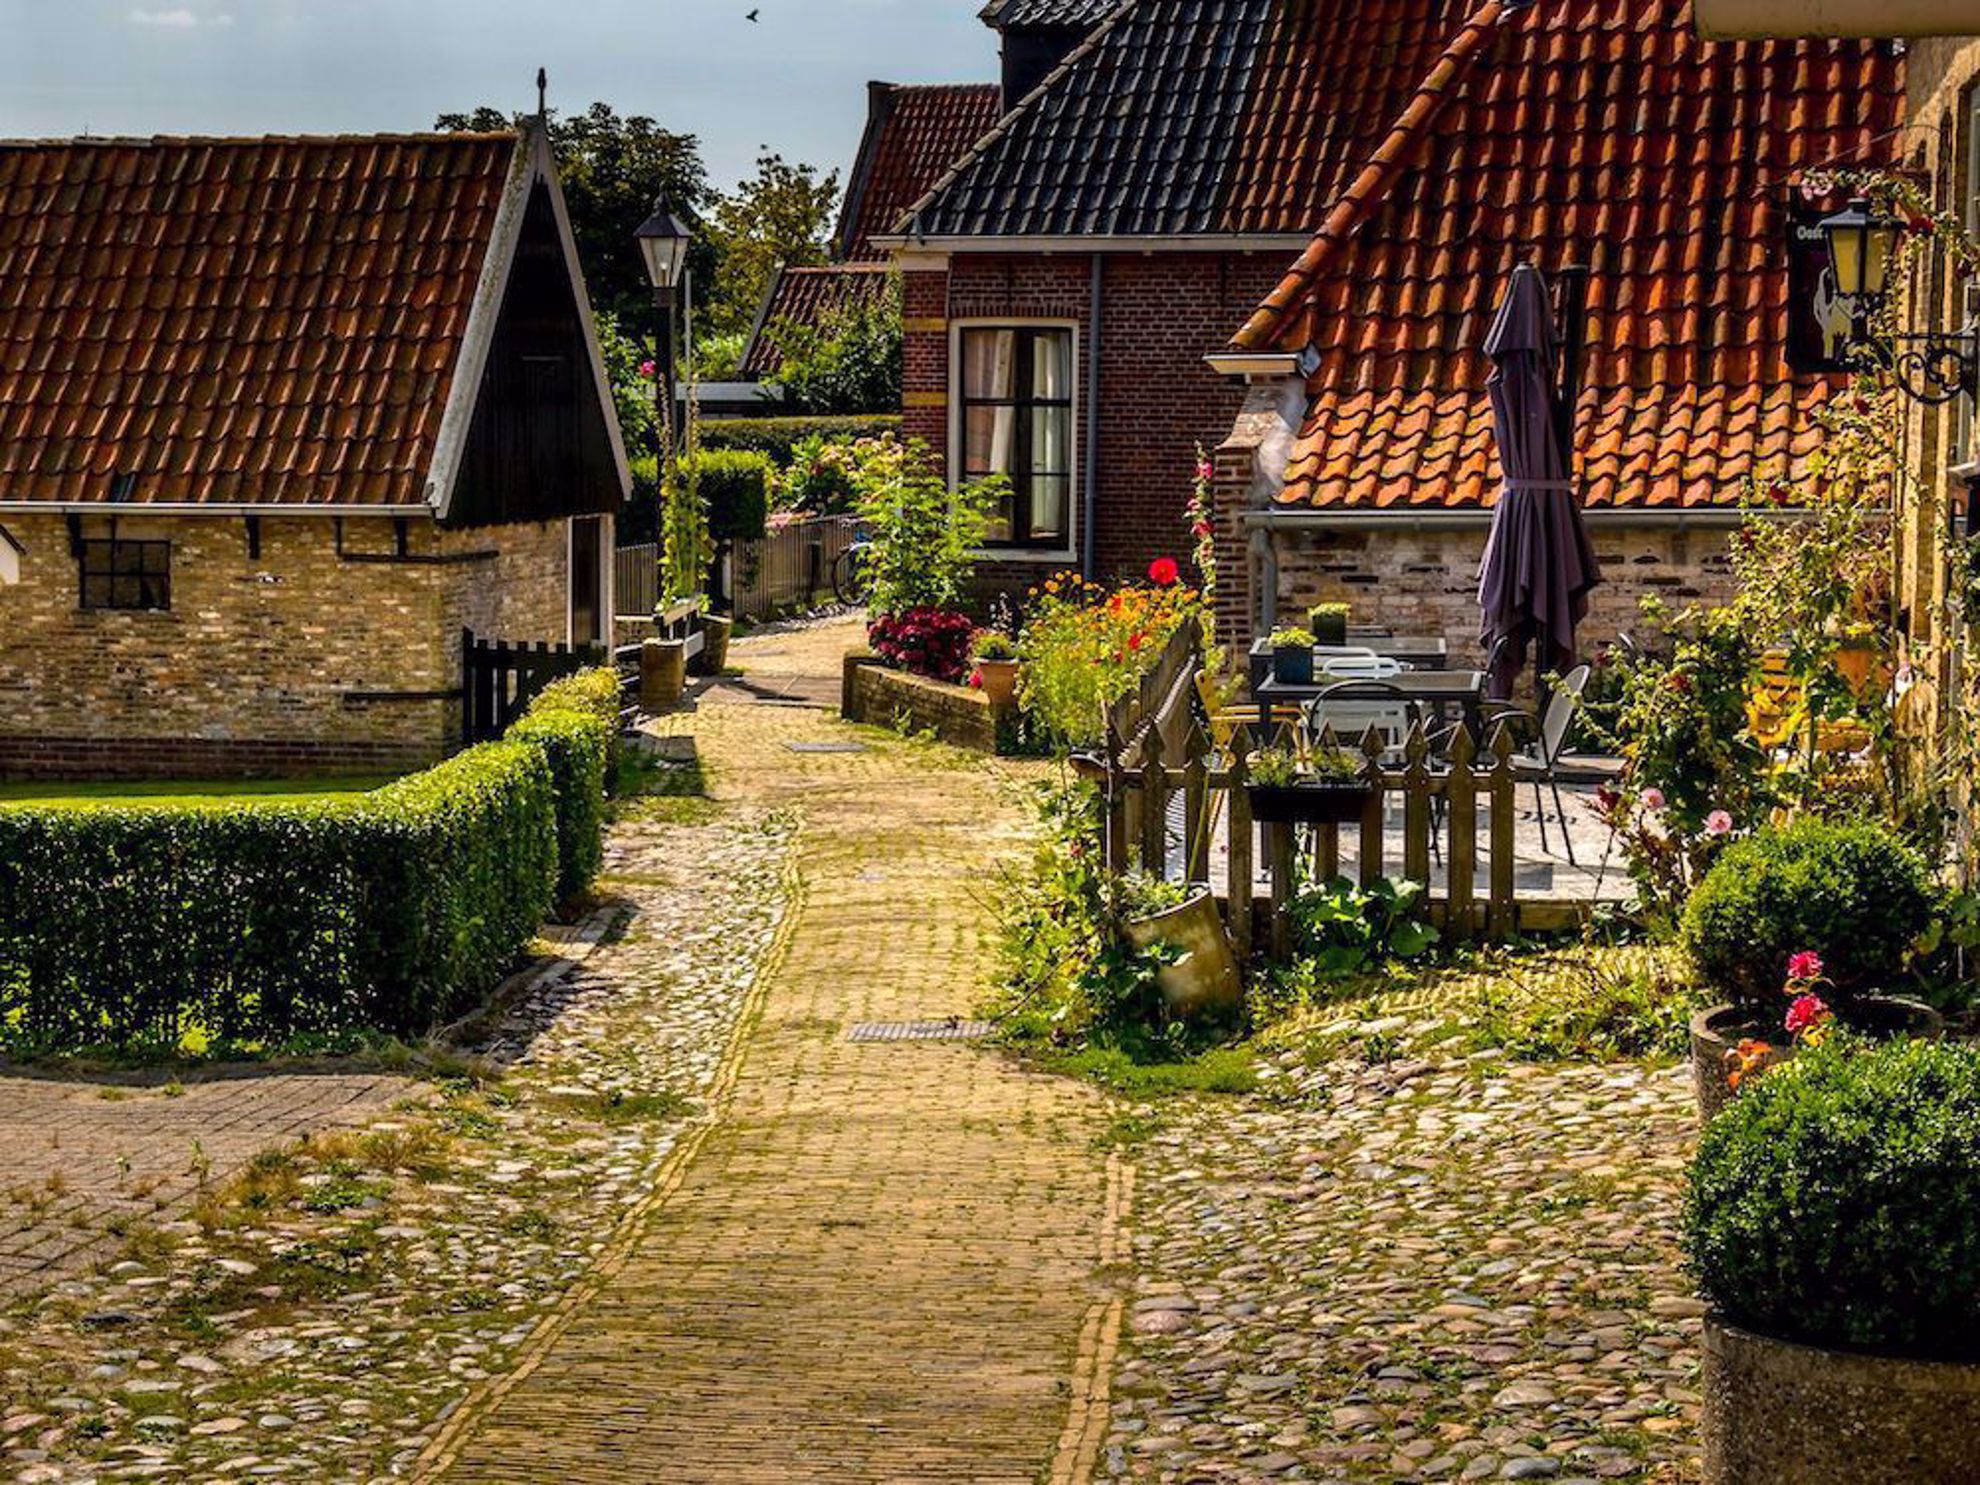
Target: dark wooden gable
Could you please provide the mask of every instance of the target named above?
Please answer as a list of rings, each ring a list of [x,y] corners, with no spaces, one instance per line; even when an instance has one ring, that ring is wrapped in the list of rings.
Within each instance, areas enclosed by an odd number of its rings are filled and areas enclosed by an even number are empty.
[[[539,181],[531,194],[462,458],[449,518],[450,525],[471,526],[542,520],[580,514],[617,512],[621,491],[605,415],[547,186]]]

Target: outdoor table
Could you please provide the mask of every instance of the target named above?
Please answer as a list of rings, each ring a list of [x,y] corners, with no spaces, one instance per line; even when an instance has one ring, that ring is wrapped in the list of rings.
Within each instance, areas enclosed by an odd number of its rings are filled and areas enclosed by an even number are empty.
[[[1483,704],[1486,697],[1488,674],[1478,670],[1410,670],[1376,681],[1366,682],[1372,694],[1392,694],[1434,709],[1440,717],[1445,707],[1457,706],[1478,747],[1483,748]],[[1336,685],[1363,684],[1346,678],[1317,676],[1312,683],[1284,683],[1269,675],[1252,687],[1252,698],[1257,708],[1257,722],[1261,735],[1268,734],[1274,705],[1302,706]]]
[[[1448,641],[1439,636],[1359,636],[1351,630],[1344,646],[1316,646],[1316,657],[1323,657],[1325,652],[1344,648],[1370,651],[1376,655],[1394,659],[1410,669],[1443,670],[1449,663]],[[1254,687],[1270,674],[1272,649],[1268,637],[1254,640],[1249,652],[1249,680]]]

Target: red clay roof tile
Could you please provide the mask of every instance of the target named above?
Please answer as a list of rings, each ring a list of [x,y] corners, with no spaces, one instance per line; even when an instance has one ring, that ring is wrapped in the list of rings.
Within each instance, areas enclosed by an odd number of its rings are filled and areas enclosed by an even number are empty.
[[[788,322],[817,327],[830,316],[856,305],[877,303],[888,291],[891,280],[891,264],[876,262],[781,269],[772,286],[738,368],[744,378],[773,378],[782,365],[782,351],[775,338],[779,326]]]
[[[0,143],[0,365],[13,369],[0,379],[0,500],[107,502],[116,476],[135,476],[127,499],[140,503],[419,504],[470,311],[518,143],[512,134],[319,138],[102,140]]]

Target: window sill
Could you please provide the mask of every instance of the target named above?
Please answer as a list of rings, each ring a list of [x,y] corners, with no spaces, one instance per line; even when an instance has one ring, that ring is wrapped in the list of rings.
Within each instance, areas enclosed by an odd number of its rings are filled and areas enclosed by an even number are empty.
[[[985,547],[972,554],[977,561],[1045,563],[1059,565],[1077,564],[1077,554],[1071,549],[1052,550],[1023,547]]]

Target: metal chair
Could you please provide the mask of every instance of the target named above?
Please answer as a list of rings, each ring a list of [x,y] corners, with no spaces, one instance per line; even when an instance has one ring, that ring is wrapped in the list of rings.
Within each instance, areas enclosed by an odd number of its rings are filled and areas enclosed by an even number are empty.
[[[1520,707],[1488,704],[1485,719],[1487,730],[1502,722],[1526,731],[1530,739],[1510,757],[1516,777],[1532,783],[1543,853],[1548,850],[1543,784],[1549,788],[1559,817],[1565,853],[1571,865],[1578,865],[1573,849],[1571,832],[1559,787],[1558,765],[1591,672],[1589,665],[1579,664],[1569,670],[1552,690],[1538,716]]]
[[[1404,666],[1392,657],[1381,656],[1369,649],[1351,646],[1315,646],[1315,671],[1341,680],[1384,680],[1401,672]]]
[[[1343,746],[1358,743],[1372,726],[1383,737],[1384,753],[1400,752],[1412,728],[1423,719],[1420,704],[1383,679],[1344,678],[1329,686],[1305,705],[1305,719],[1310,738],[1317,741],[1327,728]]]

